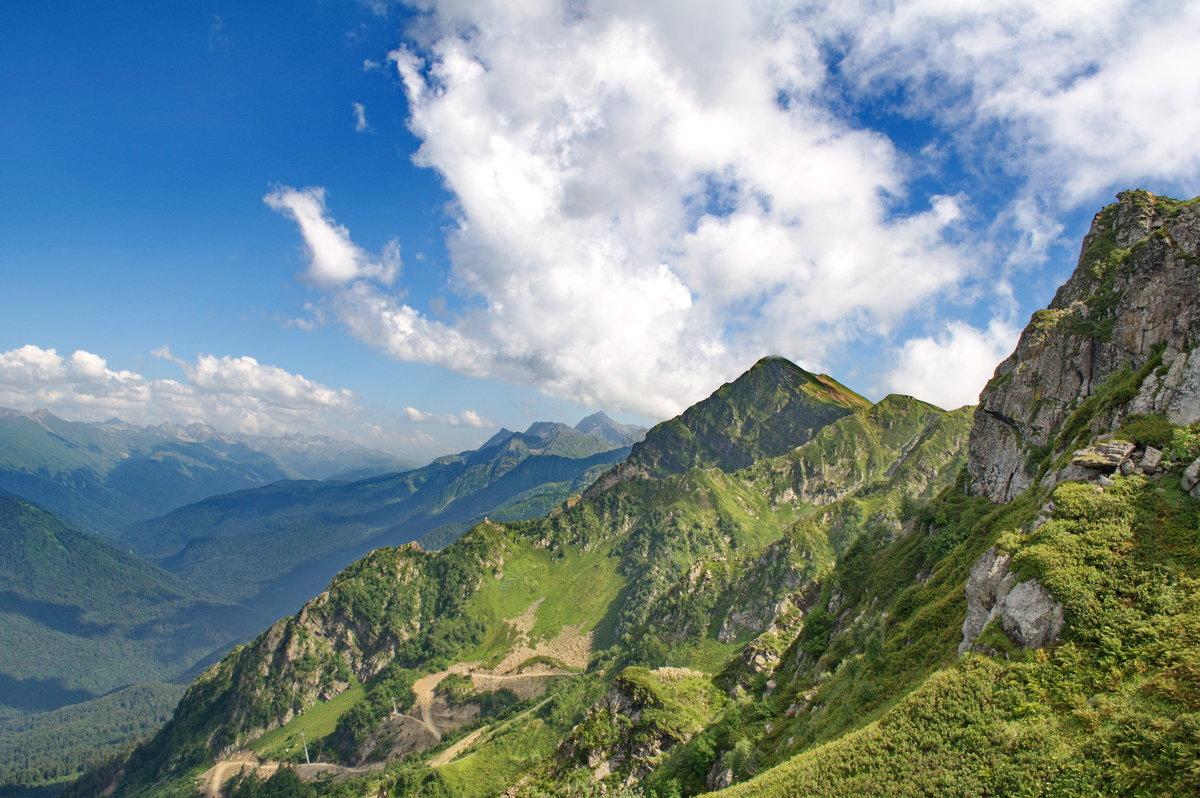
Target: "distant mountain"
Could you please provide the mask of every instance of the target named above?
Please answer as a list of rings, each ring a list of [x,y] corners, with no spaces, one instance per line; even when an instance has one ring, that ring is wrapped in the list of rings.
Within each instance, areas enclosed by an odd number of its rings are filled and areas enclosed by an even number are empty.
[[[423,468],[352,482],[281,481],[267,486],[209,498],[131,527],[126,537],[140,555],[201,588],[248,604],[273,617],[294,611],[304,600],[325,587],[339,569],[376,547],[421,539],[429,547],[444,546],[484,516],[511,522],[543,515],[572,495],[580,493],[595,477],[628,455],[628,447],[615,447],[601,434],[585,433],[560,423],[538,422],[522,433],[501,430],[477,450],[441,457]]]
[[[292,435],[279,438],[227,435],[203,424],[137,427],[115,419],[97,424],[66,421],[43,410],[28,413],[0,408],[0,487],[37,503],[90,530],[115,538],[130,524],[209,496],[298,477],[321,479],[352,470],[361,477],[411,466],[386,454],[328,438]]]
[[[253,631],[263,622],[243,607],[214,598],[97,537],[79,531],[51,513],[5,491],[0,495],[0,717],[44,711],[90,699],[132,683],[178,678],[204,658],[223,651],[232,641]]]
[[[602,411],[600,411],[583,419],[576,425],[575,430],[585,434],[599,436],[617,446],[625,446],[634,444],[643,439],[648,431],[642,426],[621,424],[614,421]]]

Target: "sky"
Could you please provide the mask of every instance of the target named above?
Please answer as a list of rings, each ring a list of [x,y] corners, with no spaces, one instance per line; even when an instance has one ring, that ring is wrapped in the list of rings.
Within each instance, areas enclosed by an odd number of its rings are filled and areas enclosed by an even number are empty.
[[[418,459],[477,446],[500,426],[521,430],[536,420],[574,421],[601,408],[621,421],[651,424],[676,414],[771,353],[832,376],[870,399],[903,392],[948,408],[972,403],[1027,321],[1070,273],[1093,214],[1128,187],[1186,199],[1200,193],[1200,2],[967,0],[787,2],[772,0],[484,0],[101,3],[53,1],[0,3],[0,277],[0,406],[49,410],[68,419],[193,422],[254,434],[324,433]]]

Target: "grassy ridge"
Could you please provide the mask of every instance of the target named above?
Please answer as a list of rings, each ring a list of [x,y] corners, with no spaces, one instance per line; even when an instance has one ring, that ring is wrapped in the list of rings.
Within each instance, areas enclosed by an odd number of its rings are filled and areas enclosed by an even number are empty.
[[[1086,484],[1066,483],[1054,492],[1054,517],[1031,533],[1021,532],[1021,515],[1028,521],[1030,503],[985,517],[946,562],[957,578],[942,583],[943,601],[929,595],[921,607],[961,601],[962,568],[981,547],[995,543],[1014,553],[1013,568],[1024,578],[1038,578],[1067,608],[1068,630],[1063,645],[1035,653],[1013,648],[998,631],[983,634],[1009,658],[988,658],[974,653],[958,663],[953,653],[954,637],[913,639],[903,620],[883,623],[887,637],[915,647],[933,645],[935,673],[896,705],[879,704],[878,720],[865,726],[838,718],[846,706],[862,711],[864,690],[899,696],[905,676],[920,677],[920,662],[889,642],[873,655],[869,637],[860,648],[842,651],[835,674],[819,678],[805,718],[769,735],[764,746],[805,732],[818,744],[746,784],[721,793],[732,796],[884,794],[925,794],[929,788],[955,794],[1180,795],[1200,792],[1200,734],[1200,680],[1200,569],[1195,551],[1200,550],[1200,504],[1178,491],[1176,474],[1154,481],[1139,476],[1123,477],[1104,492]],[[830,666],[828,650],[814,667]],[[888,685],[889,671],[901,679]]]

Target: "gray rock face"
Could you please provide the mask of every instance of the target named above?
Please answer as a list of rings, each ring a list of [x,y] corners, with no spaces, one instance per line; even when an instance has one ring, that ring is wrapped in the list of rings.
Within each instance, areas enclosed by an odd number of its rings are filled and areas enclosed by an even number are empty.
[[[1010,555],[1001,553],[994,547],[983,554],[972,567],[966,588],[967,612],[962,628],[963,638],[958,648],[960,657],[970,649],[991,620],[998,618],[1002,629],[1012,642],[1025,648],[1040,648],[1056,640],[1064,627],[1064,614],[1062,605],[1055,600],[1036,579],[1018,582],[1016,575],[1009,570]]]
[[[732,785],[733,781],[733,772],[731,768],[724,765],[724,756],[711,767],[706,779],[706,784],[710,790],[716,791],[724,789]]]
[[[999,366],[981,396],[969,445],[969,491],[997,502],[1009,501],[1031,484],[1040,460],[1072,412],[1116,372],[1128,368],[1136,372],[1161,348],[1162,368],[1149,371],[1132,400],[1091,419],[1091,435],[1111,432],[1126,413],[1164,413],[1172,423],[1185,424],[1200,419],[1200,350],[1192,351],[1200,337],[1200,253],[1200,204],[1186,205],[1138,190],[1118,194],[1118,202],[1097,214],[1083,243],[1079,265],[1046,309],[1034,314],[1014,353]]]

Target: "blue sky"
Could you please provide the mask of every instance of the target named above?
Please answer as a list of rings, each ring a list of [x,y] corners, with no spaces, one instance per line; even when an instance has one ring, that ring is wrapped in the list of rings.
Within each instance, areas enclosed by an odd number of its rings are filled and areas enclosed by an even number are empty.
[[[0,406],[48,408],[68,418],[197,421],[253,432],[324,431],[421,458],[478,444],[500,425],[518,429],[539,418],[572,421],[596,409],[648,424],[679,411],[771,352],[831,374],[872,399],[897,390],[948,406],[971,402],[1030,315],[1069,273],[1092,214],[1126,186],[1186,197],[1200,193],[1200,60],[1193,53],[1200,27],[1198,3],[874,3],[696,2],[525,3],[295,0],[275,3],[7,3],[2,5],[0,168]]]

